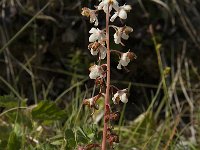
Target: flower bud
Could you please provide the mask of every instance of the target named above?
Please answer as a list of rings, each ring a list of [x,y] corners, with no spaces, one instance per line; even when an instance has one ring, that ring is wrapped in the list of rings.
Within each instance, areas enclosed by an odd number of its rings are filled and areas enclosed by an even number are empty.
[[[105,115],[106,121],[107,123],[110,119],[112,121],[116,121],[119,120],[120,114],[119,112],[115,112],[113,113],[112,113]]]

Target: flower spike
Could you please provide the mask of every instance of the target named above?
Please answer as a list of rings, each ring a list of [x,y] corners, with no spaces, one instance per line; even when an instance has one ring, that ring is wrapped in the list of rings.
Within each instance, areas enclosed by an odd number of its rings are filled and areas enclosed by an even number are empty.
[[[89,106],[93,111],[91,115],[99,108],[97,102],[100,97],[104,97],[104,111],[103,115],[104,123],[102,141],[102,145],[91,143],[85,146],[80,146],[78,150],[90,150],[98,147],[102,150],[107,150],[107,142],[112,148],[114,143],[119,143],[119,136],[111,130],[113,129],[111,122],[118,120],[120,116],[120,112],[113,112],[113,108],[110,104],[110,97],[112,93],[113,95],[112,100],[114,104],[119,104],[121,100],[121,102],[126,103],[128,102],[127,89],[120,90],[116,87],[111,84],[111,52],[117,54],[119,57],[119,62],[117,68],[121,70],[123,66],[125,70],[131,60],[136,59],[136,55],[132,52],[129,51],[125,53],[121,52],[117,50],[111,50],[110,43],[110,27],[113,27],[115,31],[114,35],[114,41],[116,44],[120,44],[124,47],[123,40],[128,40],[130,34],[134,30],[128,26],[118,27],[114,25],[110,25],[110,22],[114,22],[114,20],[118,17],[121,19],[127,19],[127,13],[132,9],[130,5],[119,6],[118,0],[98,0],[100,5],[95,6],[96,10],[93,10],[86,7],[82,8],[82,15],[87,17],[90,19],[90,23],[94,23],[94,26],[98,26],[98,22],[97,13],[102,9],[106,14],[106,19],[105,28],[100,29],[95,27],[92,27],[89,32],[90,34],[89,39],[90,45],[89,43],[88,48],[92,56],[98,56],[98,65],[94,64],[89,69],[90,73],[89,74],[90,79],[94,79],[95,80],[94,84],[99,88],[99,94],[91,98],[85,99],[83,100],[83,104]],[[106,60],[102,60],[106,58]]]

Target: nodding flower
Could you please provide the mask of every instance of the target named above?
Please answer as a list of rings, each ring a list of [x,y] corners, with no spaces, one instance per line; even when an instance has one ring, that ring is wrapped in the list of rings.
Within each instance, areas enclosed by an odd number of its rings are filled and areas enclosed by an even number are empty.
[[[122,52],[121,57],[118,64],[117,69],[122,69],[121,65],[122,66],[124,66],[124,67],[128,65],[131,60],[136,59],[136,55],[132,52],[127,51],[129,52],[123,53]]]
[[[117,44],[122,44],[123,46],[125,45],[121,42],[121,38],[125,40],[127,40],[129,38],[129,34],[134,31],[133,30],[132,28],[128,26],[120,27],[113,26],[113,27],[116,31],[116,33],[114,35],[114,42]]]
[[[89,77],[92,79],[97,79],[98,77],[102,77],[100,78],[104,77],[104,71],[102,67],[98,65],[94,65],[90,67],[89,70],[90,72]]]
[[[93,42],[98,41],[100,42],[105,41],[106,36],[104,31],[102,30],[97,29],[99,28],[93,28],[88,32],[91,34],[89,38],[89,42]]]
[[[87,105],[91,108],[93,108],[97,110],[99,109],[98,105],[96,103],[98,99],[99,101],[99,99],[102,95],[100,92],[99,94],[93,97],[88,99],[84,99],[83,102],[84,105]]]
[[[102,0],[101,2],[97,7],[98,10],[104,10],[105,13],[109,12],[108,11],[108,5],[109,7],[109,11],[110,13],[113,7],[117,12],[119,8],[119,6],[117,0]]]
[[[88,46],[88,50],[89,49],[92,55],[97,55],[99,52],[100,56],[100,59],[104,59],[106,56],[107,48],[102,44],[98,42],[92,42],[94,43],[90,43]]]
[[[129,91],[126,89],[122,89],[124,90],[118,90],[117,93],[115,93],[112,99],[114,104],[119,104],[120,101],[124,103],[127,103],[128,101],[127,92]]]
[[[127,12],[128,12],[132,9],[130,5],[122,5],[124,6],[120,6],[118,10],[118,12],[117,10],[111,18],[110,21],[113,22],[114,22],[114,20],[118,17],[122,19],[127,19]]]
[[[92,10],[86,7],[85,7],[83,8],[82,9],[81,15],[82,13],[82,15],[90,18],[90,23],[94,23],[95,26],[98,26],[98,21],[96,11],[98,10]]]

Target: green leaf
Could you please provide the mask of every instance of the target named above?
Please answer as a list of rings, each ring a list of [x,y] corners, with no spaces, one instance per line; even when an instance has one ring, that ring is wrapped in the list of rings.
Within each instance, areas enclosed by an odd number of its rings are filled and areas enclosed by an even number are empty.
[[[50,143],[55,146],[62,145],[63,143],[64,136],[61,134],[59,134],[55,136],[48,139],[52,142]]]
[[[67,129],[65,132],[65,137],[67,141],[67,146],[70,147],[75,147],[76,145],[75,135],[73,131],[71,129]]]
[[[78,128],[77,133],[77,139],[78,143],[83,143],[84,144],[88,143],[89,139],[90,140],[86,133],[84,132],[82,128]]]
[[[11,95],[3,95],[5,96],[0,96],[0,107],[4,107],[9,108],[18,107],[19,103],[19,99]],[[21,106],[26,106],[26,100],[22,100],[24,101],[21,101]]]
[[[57,146],[62,145],[63,141],[63,139],[59,140],[58,140],[51,142],[51,144]]]
[[[8,140],[10,133],[12,129],[11,130],[11,126],[7,126],[2,124],[0,126],[0,140]]]
[[[21,138],[17,136],[15,132],[12,132],[10,135],[8,142],[7,149],[8,150],[20,150],[21,146]]]
[[[60,111],[60,107],[59,109],[54,102],[46,101],[41,101],[34,109],[33,107],[31,114],[32,114],[32,118],[38,120],[59,120],[64,118],[65,116],[65,111],[61,110]]]
[[[7,140],[0,140],[0,150],[5,150],[7,145]]]
[[[65,137],[68,139],[75,138],[74,133],[71,129],[67,129],[65,132]]]

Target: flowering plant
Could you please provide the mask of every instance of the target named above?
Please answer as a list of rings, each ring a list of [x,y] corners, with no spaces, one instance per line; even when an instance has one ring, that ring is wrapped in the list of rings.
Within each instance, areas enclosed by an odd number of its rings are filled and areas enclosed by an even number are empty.
[[[90,144],[89,146],[92,150],[92,148],[99,147],[103,150],[105,150],[107,146],[107,142],[112,147],[114,143],[118,143],[119,139],[118,135],[113,131],[110,122],[119,118],[119,112],[112,112],[110,105],[111,96],[113,96],[112,99],[114,105],[119,105],[121,101],[123,103],[128,103],[128,89],[124,89],[120,90],[116,87],[110,84],[110,76],[111,72],[110,67],[110,53],[116,53],[119,57],[119,62],[116,69],[122,69],[122,67],[126,68],[126,67],[130,62],[131,60],[136,59],[136,55],[128,50],[125,54],[117,50],[111,50],[110,45],[110,28],[113,28],[115,31],[114,37],[114,41],[116,44],[120,44],[124,47],[123,40],[128,40],[130,34],[134,30],[128,26],[118,27],[114,25],[110,25],[110,22],[114,22],[114,20],[118,17],[121,19],[127,19],[127,14],[131,9],[131,5],[127,5],[119,6],[118,0],[98,0],[100,1],[99,5],[95,7],[97,9],[93,10],[87,7],[82,8],[82,15],[90,18],[90,23],[94,23],[95,26],[98,26],[99,21],[97,12],[103,10],[106,15],[106,25],[105,29],[94,28],[93,26],[89,32],[90,33],[88,49],[89,49],[91,54],[94,56],[98,55],[98,65],[96,64],[92,65],[89,69],[90,73],[89,75],[90,79],[94,79],[96,84],[100,87],[99,94],[95,96],[88,99],[83,99],[83,104],[88,106],[94,110],[93,112],[98,109],[98,101],[102,96],[105,99],[104,104],[104,124],[103,133],[102,144]],[[107,58],[106,64],[102,64],[100,60]],[[78,148],[81,150],[88,149],[88,144],[87,146]],[[114,10],[114,14],[111,16],[112,10]],[[117,91],[114,94],[113,91]]]

